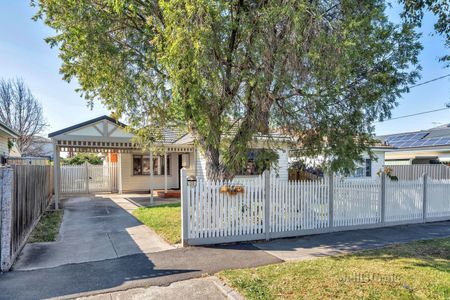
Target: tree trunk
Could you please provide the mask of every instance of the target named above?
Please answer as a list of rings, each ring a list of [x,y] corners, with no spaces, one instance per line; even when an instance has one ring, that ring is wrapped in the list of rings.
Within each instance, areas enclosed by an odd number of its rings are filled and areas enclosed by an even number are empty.
[[[206,176],[208,180],[221,180],[230,179],[223,165],[220,161],[220,154],[219,149],[218,149],[211,145],[207,146],[205,151],[206,169]]]

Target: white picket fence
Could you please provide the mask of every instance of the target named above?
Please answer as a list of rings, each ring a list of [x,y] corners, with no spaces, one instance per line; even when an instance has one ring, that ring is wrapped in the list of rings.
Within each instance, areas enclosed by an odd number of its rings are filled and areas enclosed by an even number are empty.
[[[269,174],[248,179],[240,179],[232,182],[199,180],[188,185],[186,171],[182,170],[182,237],[184,245],[195,245],[277,238],[355,229],[397,225],[450,219],[450,180],[434,180],[425,176],[415,181],[390,181],[384,175],[377,179],[354,179],[329,177],[314,181],[289,181],[281,180]]]
[[[86,163],[82,165],[61,165],[61,193],[71,194],[78,193],[108,192],[112,192],[117,191],[117,167],[116,163],[112,163],[101,165],[93,165]]]

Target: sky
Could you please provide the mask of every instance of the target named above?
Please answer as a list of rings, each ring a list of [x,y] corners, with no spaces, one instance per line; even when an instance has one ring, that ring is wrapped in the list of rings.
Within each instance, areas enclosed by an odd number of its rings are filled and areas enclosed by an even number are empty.
[[[53,35],[52,30],[40,21],[36,22],[30,19],[36,13],[36,8],[29,7],[29,0],[0,0],[0,78],[22,78],[34,94],[43,105],[45,117],[49,125],[45,133],[57,130],[109,113],[100,103],[96,102],[92,110],[88,107],[86,101],[74,90],[78,87],[76,81],[69,83],[63,80],[59,70],[61,63],[57,49],[52,49],[45,43],[44,38]],[[445,107],[445,103],[450,103],[450,76],[431,83],[411,89],[410,93],[402,95],[398,101],[399,105],[392,111],[392,118]],[[443,63],[437,60],[450,50],[445,48],[443,38],[433,34],[434,15],[426,14],[421,30],[422,36],[421,41],[424,48],[419,57],[423,69],[421,73],[422,78],[419,82],[430,80],[450,73],[450,68],[445,68]],[[406,118],[399,119],[374,124],[378,135],[426,129],[440,125],[450,123],[450,109],[443,111]],[[395,21],[399,20],[398,14],[401,8],[395,5],[387,11],[390,18]]]

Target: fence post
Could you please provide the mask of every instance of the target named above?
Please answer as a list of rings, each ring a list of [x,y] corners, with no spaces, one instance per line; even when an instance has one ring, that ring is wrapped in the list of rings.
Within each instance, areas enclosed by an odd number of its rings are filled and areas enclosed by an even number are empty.
[[[427,210],[427,189],[428,177],[427,173],[424,173],[423,176],[423,199],[422,216],[424,224],[426,222]]]
[[[0,271],[8,271],[11,266],[11,255],[12,257],[11,249],[12,235],[11,237],[12,221],[12,208],[14,180],[13,173],[14,173],[12,168],[0,168],[0,229],[1,227],[0,236]]]
[[[328,224],[330,228],[333,227],[334,221],[334,174],[331,172],[329,175],[328,190],[329,207],[328,216],[328,220],[329,218]]]
[[[188,231],[189,213],[188,209],[189,209],[187,183],[187,172],[185,168],[180,169],[181,191],[181,204],[182,208],[181,212],[182,226],[182,247],[184,247],[188,246],[188,237],[189,239]]]
[[[268,170],[264,171],[264,223],[265,239],[268,240],[270,239],[270,187],[270,172],[271,171]]]
[[[89,167],[88,162],[85,162],[85,168],[86,176],[85,181],[86,191],[88,195],[89,193]]]
[[[382,172],[381,175],[381,195],[380,199],[381,211],[381,224],[383,225],[385,224],[386,214],[386,176],[385,172]]]

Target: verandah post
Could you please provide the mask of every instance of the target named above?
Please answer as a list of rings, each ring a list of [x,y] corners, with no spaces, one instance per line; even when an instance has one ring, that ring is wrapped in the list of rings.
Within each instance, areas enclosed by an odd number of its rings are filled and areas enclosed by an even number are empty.
[[[181,192],[181,207],[182,207],[181,211],[182,229],[181,227],[182,233],[182,247],[184,247],[188,246],[188,240],[189,236],[188,233],[189,211],[188,212],[189,206],[188,200],[187,172],[185,168],[180,169],[180,176],[181,184],[180,182]]]
[[[385,224],[386,214],[386,176],[385,172],[382,172],[381,175],[381,189],[380,193],[381,193],[380,197],[381,215],[381,224],[383,225]]]
[[[58,145],[57,146],[56,141],[53,141],[54,161],[53,160],[54,168],[53,177],[54,181],[54,185],[55,205],[55,210],[59,210],[59,201],[61,188],[60,186],[61,182],[60,173],[61,172],[60,167],[60,149]]]
[[[263,172],[264,182],[264,225],[265,239],[268,240],[270,239],[270,172],[271,171],[267,170]]]
[[[329,202],[328,219],[328,224],[330,228],[333,227],[334,221],[334,175],[332,172],[329,174],[328,187],[328,196]]]
[[[422,216],[424,224],[426,222],[427,212],[427,189],[428,177],[427,173],[424,173],[423,176],[423,192],[422,201],[423,199],[422,208]]]

